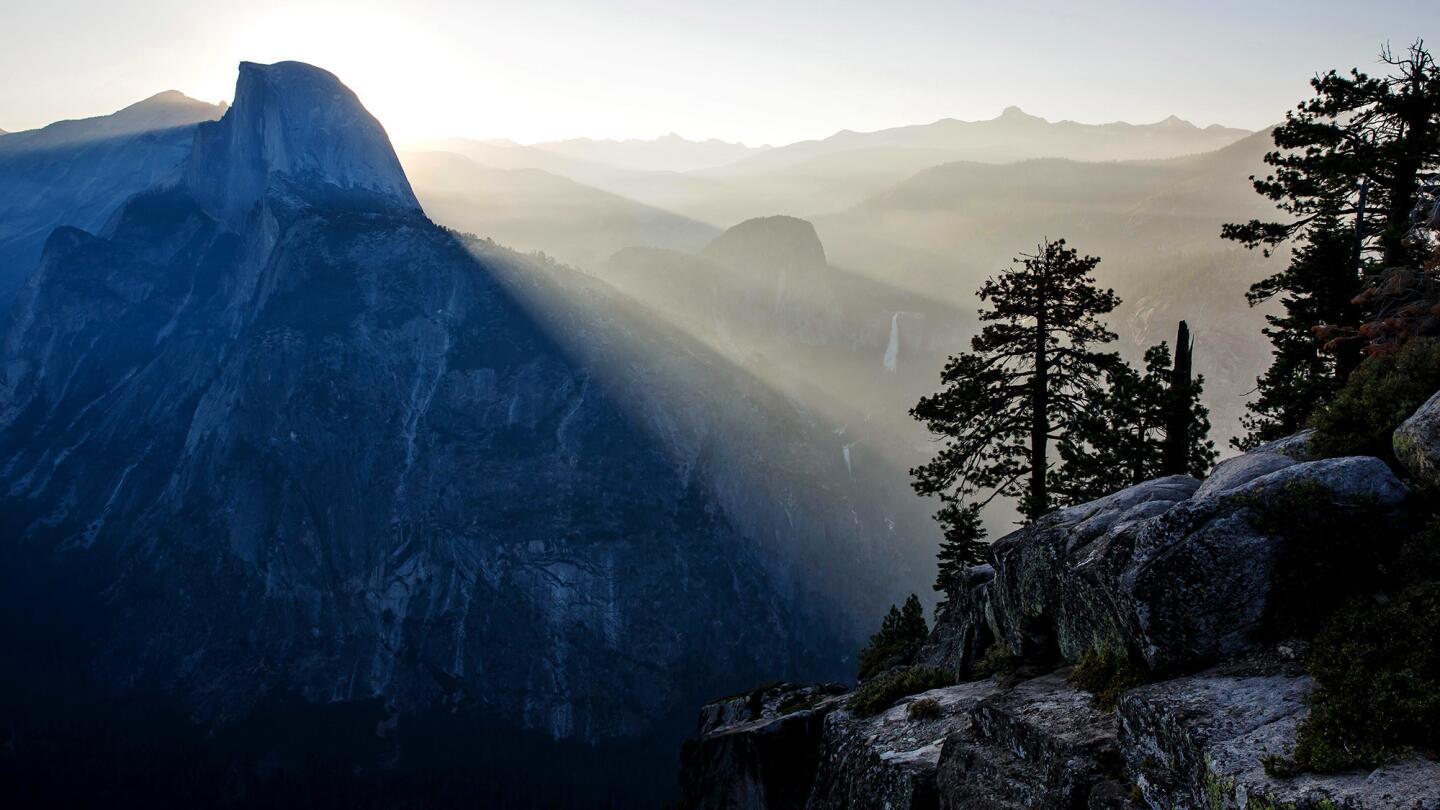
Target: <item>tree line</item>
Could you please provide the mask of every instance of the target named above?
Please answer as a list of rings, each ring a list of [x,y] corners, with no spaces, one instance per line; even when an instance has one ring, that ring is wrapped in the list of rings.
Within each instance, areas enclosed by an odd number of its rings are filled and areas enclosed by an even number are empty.
[[[1174,351],[1165,342],[1146,351],[1143,368],[1135,369],[1104,347],[1118,338],[1100,319],[1121,303],[1113,290],[1098,288],[1092,274],[1101,259],[1082,255],[1061,239],[1042,242],[1033,254],[1022,254],[1005,270],[984,282],[977,295],[987,306],[978,313],[983,327],[968,351],[949,358],[942,372],[942,390],[921,399],[910,413],[943,443],[935,458],[911,471],[916,492],[941,500],[936,517],[943,529],[937,590],[945,590],[958,574],[983,557],[986,536],[981,511],[998,497],[1013,499],[1026,520],[1035,520],[1056,507],[1085,502],[1130,485],[1169,474],[1204,475],[1217,456],[1208,436],[1208,412],[1200,401],[1204,379],[1192,374],[1192,345],[1185,322],[1180,322]]]
[[[968,351],[950,357],[941,374],[941,390],[920,400],[911,412],[941,443],[934,458],[911,471],[915,491],[940,500],[936,518],[943,530],[936,590],[947,590],[965,568],[983,560],[986,546],[982,512],[995,499],[1012,499],[1025,521],[1166,474],[1206,475],[1216,459],[1200,377],[1192,373],[1193,344],[1182,321],[1173,350],[1165,342],[1148,350],[1139,369],[1104,348],[1118,338],[1101,319],[1121,303],[1113,290],[1099,288],[1092,276],[1101,259],[1082,255],[1061,239],[1044,242],[980,286],[982,328]],[[1440,68],[1419,40],[1401,54],[1382,51],[1385,76],[1329,71],[1312,79],[1313,97],[1301,102],[1272,133],[1275,149],[1264,158],[1272,173],[1250,178],[1257,193],[1276,203],[1278,218],[1225,225],[1221,237],[1270,254],[1290,246],[1286,268],[1252,285],[1246,298],[1252,306],[1278,301],[1263,333],[1272,345],[1272,363],[1259,380],[1235,447],[1246,450],[1305,428],[1367,358],[1390,355],[1411,341],[1440,333]]]

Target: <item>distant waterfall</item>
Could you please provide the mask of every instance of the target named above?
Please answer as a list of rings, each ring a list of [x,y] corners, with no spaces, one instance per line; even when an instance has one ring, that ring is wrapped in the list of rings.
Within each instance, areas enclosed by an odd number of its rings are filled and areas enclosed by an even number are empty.
[[[892,316],[889,339],[883,360],[884,369],[893,374],[897,371],[897,366],[899,346],[899,331],[898,320],[901,313],[897,311]]]

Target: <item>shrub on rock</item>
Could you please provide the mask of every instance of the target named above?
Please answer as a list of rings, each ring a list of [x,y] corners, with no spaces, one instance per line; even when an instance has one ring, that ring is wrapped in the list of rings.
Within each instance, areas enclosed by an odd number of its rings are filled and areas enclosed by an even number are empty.
[[[875,714],[888,708],[901,698],[954,684],[956,679],[948,672],[933,667],[913,666],[903,669],[893,670],[865,682],[855,690],[848,703],[850,710],[859,715],[866,716]]]
[[[913,701],[907,706],[907,717],[911,719],[934,719],[939,717],[943,711],[939,702],[932,698],[921,698]]]
[[[1310,446],[1321,456],[1371,455],[1392,460],[1392,436],[1395,430],[1440,388],[1440,339],[1416,339],[1396,353],[1369,358],[1357,368],[1331,402],[1317,412],[1311,420],[1315,431]]]
[[[1116,709],[1120,696],[1127,691],[1148,682],[1149,674],[1144,665],[1127,651],[1110,648],[1088,650],[1080,659],[1069,678],[1073,684],[1094,696],[1096,706],[1107,711]]]
[[[1305,699],[1311,711],[1298,730],[1291,769],[1331,773],[1357,767],[1374,768],[1405,755],[1410,748],[1440,749],[1440,618],[1440,523],[1440,519],[1410,538],[1393,569],[1396,592],[1354,599],[1332,618],[1313,643],[1308,669],[1320,686]]]

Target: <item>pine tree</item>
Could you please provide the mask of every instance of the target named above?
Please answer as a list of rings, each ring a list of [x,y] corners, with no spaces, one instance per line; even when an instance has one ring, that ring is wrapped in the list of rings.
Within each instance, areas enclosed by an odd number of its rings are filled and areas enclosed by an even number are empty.
[[[1283,312],[1266,316],[1268,326],[1262,331],[1272,344],[1272,364],[1257,381],[1258,396],[1248,407],[1250,413],[1241,419],[1247,434],[1231,441],[1239,449],[1248,450],[1264,442],[1288,436],[1304,428],[1314,411],[1334,395],[1360,358],[1356,342],[1347,341],[1327,352],[1315,328],[1323,324],[1357,323],[1361,320],[1360,308],[1352,301],[1361,291],[1362,281],[1354,263],[1354,228],[1341,220],[1333,210],[1323,211],[1307,228],[1303,243],[1297,247],[1286,270],[1255,283],[1246,296],[1252,307],[1278,296]]]
[[[899,610],[893,604],[882,622],[881,629],[871,637],[868,644],[861,652],[859,658],[858,678],[863,681],[892,667],[910,665],[930,632],[917,595],[911,594]]]
[[[1096,394],[1056,445],[1062,463],[1052,474],[1052,487],[1062,505],[1080,504],[1160,476],[1177,473],[1203,476],[1212,467],[1217,454],[1209,437],[1208,411],[1201,402],[1204,377],[1178,380],[1168,344],[1162,343],[1146,351],[1144,373],[1120,363],[1106,371],[1107,387]]]
[[[1383,50],[1381,60],[1392,69],[1389,75],[1375,79],[1353,69],[1348,76],[1331,71],[1310,81],[1316,95],[1298,106],[1272,134],[1277,149],[1264,158],[1275,171],[1263,179],[1251,178],[1258,193],[1274,201],[1287,220],[1225,225],[1221,236],[1267,251],[1293,238],[1320,240],[1302,272],[1279,274],[1256,286],[1261,299],[1281,293],[1296,299],[1296,313],[1309,309],[1321,319],[1305,324],[1287,317],[1267,331],[1277,348],[1274,375],[1261,390],[1263,403],[1243,443],[1248,445],[1273,434],[1316,403],[1307,396],[1334,388],[1319,375],[1330,371],[1341,384],[1359,362],[1361,348],[1394,341],[1395,333],[1408,334],[1416,311],[1416,292],[1430,281],[1419,268],[1429,247],[1411,235],[1424,177],[1440,165],[1440,69],[1419,40],[1401,58]],[[1313,329],[1325,350],[1336,353],[1333,363],[1305,363],[1303,353]],[[1347,306],[1325,298],[1334,291],[1350,291]],[[1340,248],[1342,228],[1351,229],[1349,255]]]
[[[945,530],[944,564],[952,570],[978,561],[982,535],[976,510],[997,496],[1018,498],[1022,514],[1033,520],[1051,509],[1049,444],[1062,436],[1096,391],[1103,373],[1116,362],[1115,357],[1091,348],[1116,338],[1096,317],[1112,311],[1120,302],[1112,291],[1098,289],[1091,275],[1100,259],[1080,254],[1062,240],[1042,243],[1035,254],[1021,254],[1011,267],[983,283],[978,296],[990,307],[979,312],[984,328],[972,341],[972,351],[951,357],[943,370],[941,391],[921,399],[910,412],[944,443],[934,459],[912,471],[914,489],[921,495],[938,497],[943,504],[935,516]]]
[[[984,559],[986,544],[984,540],[987,534],[980,517],[981,504],[977,503],[963,503],[952,500],[944,503],[937,517],[945,528],[945,533],[940,545],[937,576],[933,589],[947,594],[967,568]]]

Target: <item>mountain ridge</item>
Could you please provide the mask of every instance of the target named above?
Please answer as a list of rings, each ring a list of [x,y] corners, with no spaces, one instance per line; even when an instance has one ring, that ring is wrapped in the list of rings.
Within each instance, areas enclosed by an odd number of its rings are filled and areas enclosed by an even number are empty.
[[[56,225],[67,225],[98,233],[117,208],[132,195],[157,184],[177,181],[179,169],[190,153],[197,125],[220,118],[226,108],[190,99],[172,90],[149,97],[108,115],[57,122],[35,130],[9,133],[0,139],[0,309],[4,309],[35,268],[45,240]]]

